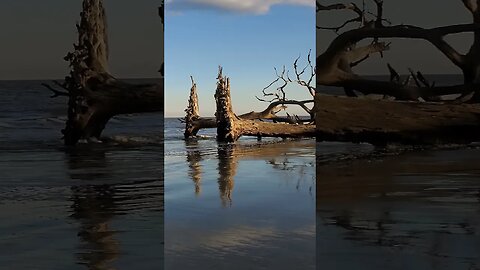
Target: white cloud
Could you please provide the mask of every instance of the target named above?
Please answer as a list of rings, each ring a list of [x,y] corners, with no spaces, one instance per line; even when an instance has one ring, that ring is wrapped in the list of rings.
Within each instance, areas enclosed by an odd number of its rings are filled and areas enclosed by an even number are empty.
[[[265,14],[269,11],[272,6],[284,4],[289,5],[296,5],[314,7],[315,5],[314,0],[167,0],[166,3],[167,8],[176,11],[197,9],[212,10],[220,10],[238,13]]]

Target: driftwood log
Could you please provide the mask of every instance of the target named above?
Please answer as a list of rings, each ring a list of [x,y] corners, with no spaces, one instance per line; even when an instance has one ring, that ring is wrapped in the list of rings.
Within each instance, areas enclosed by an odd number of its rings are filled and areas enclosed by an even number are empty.
[[[455,143],[463,144],[480,141],[480,104],[427,103],[361,99],[357,98],[332,96],[317,94],[315,100],[317,109],[316,114],[317,119],[316,124],[317,132],[316,136],[319,141],[367,142],[376,145],[382,145],[393,143],[425,145]]]
[[[209,128],[217,128],[217,140],[224,142],[233,142],[242,136],[271,137],[293,138],[306,137],[314,137],[315,131],[315,125],[310,123],[305,124],[293,118],[285,117],[278,117],[276,114],[277,107],[287,104],[297,105],[305,107],[309,103],[313,103],[313,100],[299,101],[291,100],[279,101],[270,103],[266,109],[260,112],[251,112],[237,116],[233,111],[230,92],[230,79],[223,76],[222,68],[220,66],[218,77],[217,87],[215,92],[216,108],[215,118],[204,118],[200,117],[196,85],[192,77],[192,87],[190,91],[189,103],[186,111],[186,116],[183,120],[186,126],[184,135],[186,139],[190,137],[195,136],[200,129]]]
[[[80,22],[77,26],[78,36],[78,42],[74,46],[74,51],[67,54],[64,60],[69,61],[71,69],[70,74],[63,83],[54,82],[67,91],[59,91],[48,85],[44,85],[54,92],[53,97],[66,95],[69,99],[68,104],[68,119],[65,127],[62,131],[65,145],[74,145],[81,139],[92,140],[98,140],[109,119],[115,115],[124,114],[163,111],[164,87],[162,77],[157,84],[134,85],[119,80],[110,74],[108,68],[108,49],[107,26],[105,11],[102,0],[83,0],[83,10],[80,14]],[[162,5],[159,10],[163,22]]]

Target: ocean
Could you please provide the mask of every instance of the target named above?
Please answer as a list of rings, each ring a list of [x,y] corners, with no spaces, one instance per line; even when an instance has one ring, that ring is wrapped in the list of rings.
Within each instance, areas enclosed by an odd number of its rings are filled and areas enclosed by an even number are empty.
[[[163,126],[163,113],[119,116],[111,120],[103,134],[113,139],[114,143],[104,144],[80,144],[73,148],[63,146],[60,130],[65,127],[66,98],[50,98],[50,91],[40,85],[43,81],[0,81],[0,269],[153,269],[163,265],[163,144],[162,140]],[[152,80],[134,80],[130,82],[152,82]]]

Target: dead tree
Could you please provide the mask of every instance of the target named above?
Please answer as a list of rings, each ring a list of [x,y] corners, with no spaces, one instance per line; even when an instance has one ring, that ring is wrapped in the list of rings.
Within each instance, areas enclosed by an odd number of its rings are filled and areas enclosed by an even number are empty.
[[[201,118],[199,111],[199,104],[198,100],[197,87],[193,77],[191,77],[192,85],[189,98],[187,109],[185,109],[186,117],[182,121],[186,124],[184,135],[185,138],[189,138],[191,136],[196,136],[198,132],[201,128],[216,128],[216,123],[215,119],[207,118]]]
[[[210,118],[200,117],[199,110],[197,90],[197,86],[192,76],[192,85],[188,105],[185,118],[181,119],[186,125],[185,132],[185,139],[196,135],[199,130],[205,128],[217,128],[217,138],[222,141],[236,141],[241,135],[263,137],[294,137],[313,136],[310,132],[313,127],[314,130],[315,114],[315,109],[310,105],[314,103],[315,88],[312,84],[315,76],[315,67],[311,60],[311,52],[309,52],[307,59],[307,64],[302,68],[299,67],[300,56],[294,61],[293,66],[295,77],[294,79],[289,77],[288,72],[284,65],[280,74],[275,67],[276,77],[278,77],[262,89],[262,97],[255,96],[258,100],[269,104],[263,111],[257,112],[253,111],[239,115],[236,115],[233,111],[230,96],[230,88],[229,79],[223,77],[222,68],[219,69],[217,88],[215,95],[216,103],[216,112],[214,118]],[[309,95],[313,99],[299,100],[292,100],[287,98],[286,91],[286,87],[292,83],[294,83],[307,89]],[[295,115],[291,115],[285,110],[289,106],[299,106],[310,117],[305,119]],[[279,111],[285,111],[287,116],[278,116]],[[271,90],[275,85],[277,89]],[[283,126],[287,129],[280,130]],[[282,125],[272,125],[274,124],[284,124]],[[306,74],[309,74],[305,80]]]
[[[383,146],[394,143],[413,145],[434,145],[455,143],[456,144],[466,144],[478,141],[480,137],[480,106],[476,104],[458,104],[424,103],[418,102],[373,100],[323,95],[317,94],[315,102],[319,109],[317,113],[316,137],[321,141],[367,142],[376,145]]]
[[[315,128],[315,126],[310,124],[302,125],[294,125],[286,123],[276,123],[264,122],[238,117],[233,111],[230,92],[230,79],[223,76],[221,67],[218,76],[217,88],[215,93],[216,107],[217,140],[222,141],[231,142],[235,141],[241,136],[277,137],[302,137],[313,136]]]
[[[190,91],[189,103],[186,111],[186,116],[182,121],[186,123],[185,138],[195,136],[200,129],[207,128],[217,128],[217,140],[224,142],[233,142],[242,136],[271,137],[293,138],[304,137],[313,137],[315,130],[313,110],[306,105],[314,102],[313,99],[304,101],[288,100],[285,97],[271,100],[267,108],[260,112],[251,112],[240,115],[234,114],[230,92],[230,79],[223,76],[222,68],[220,66],[217,81],[217,87],[215,92],[216,108],[215,118],[203,118],[199,116],[199,108],[195,82],[192,77],[192,87]],[[289,117],[281,117],[277,116],[279,108],[288,105],[298,105],[311,115],[311,118],[306,121]],[[285,93],[283,87],[279,90]],[[272,82],[267,88],[274,84]]]
[[[317,29],[323,29],[332,30],[340,34],[333,40],[325,51],[317,57],[317,85],[345,87],[346,94],[351,96],[354,90],[366,94],[379,94],[388,95],[403,100],[417,100],[421,97],[425,100],[431,100],[438,96],[454,94],[461,94],[461,101],[480,102],[480,19],[480,0],[461,0],[473,17],[473,23],[443,26],[428,29],[411,25],[390,25],[390,22],[383,17],[383,0],[370,0],[375,6],[376,12],[371,13],[366,10],[365,5],[360,7],[354,3],[323,5],[320,0],[316,2],[317,13],[335,10],[350,10],[355,16],[337,26],[329,27],[317,26]],[[430,43],[455,65],[460,68],[464,75],[464,84],[449,86],[436,86],[427,84],[421,80],[422,74],[412,74],[415,79],[415,85],[400,83],[396,81],[385,82],[366,79],[354,73],[353,68],[361,63],[372,54],[378,53],[383,54],[391,45],[379,40],[383,38],[396,38],[421,39]],[[461,54],[444,40],[444,36],[471,31],[474,35],[474,42],[468,54]],[[359,46],[358,43],[367,39],[372,39],[371,44]],[[357,29],[350,26],[356,23],[360,26]]]
[[[163,111],[163,72],[158,84],[150,84],[134,85],[116,79],[108,70],[108,44],[106,15],[102,0],[83,0],[83,10],[80,14],[80,22],[77,26],[78,40],[74,47],[74,51],[67,54],[65,58],[70,64],[71,71],[63,83],[55,82],[56,85],[64,89],[64,91],[59,91],[48,85],[44,85],[54,92],[54,96],[68,96],[68,119],[65,127],[62,131],[65,145],[74,145],[81,139],[92,140],[99,140],[101,134],[110,118],[119,114]],[[163,22],[163,10],[161,6],[159,10]]]
[[[466,144],[477,141],[480,136],[479,82],[477,78],[480,74],[478,67],[480,61],[476,54],[480,53],[480,12],[477,7],[480,1],[462,1],[474,16],[474,23],[444,26],[427,29],[410,25],[393,25],[383,17],[383,0],[369,0],[375,7],[375,12],[369,12],[364,4],[369,2],[364,0],[361,7],[353,3],[324,5],[317,1],[317,13],[335,10],[350,10],[355,16],[351,19],[332,27],[317,26],[318,29],[332,30],[339,33],[324,52],[317,56],[317,86],[334,86],[343,87],[348,97],[339,97],[317,94],[315,98],[317,139],[321,141],[335,141],[366,142],[378,145],[384,145],[392,143],[431,145],[450,143]],[[377,53],[382,54],[392,46],[388,43],[382,42],[383,38],[395,39],[396,38],[421,39],[429,42],[454,64],[464,72],[464,84],[451,86],[436,86],[420,73],[409,69],[408,80],[402,81],[399,75],[391,65],[387,65],[390,75],[390,81],[377,81],[364,78],[356,74],[353,70],[371,55]],[[463,55],[457,51],[443,39],[446,35],[473,31],[475,38],[474,44],[468,53]],[[378,94],[395,97],[396,101],[359,99],[350,97],[356,95],[355,91],[365,94]],[[436,102],[440,96],[455,94],[461,96],[453,102]],[[467,101],[475,104],[462,104]],[[358,27],[351,26],[358,23]],[[414,102],[423,100],[428,102]]]

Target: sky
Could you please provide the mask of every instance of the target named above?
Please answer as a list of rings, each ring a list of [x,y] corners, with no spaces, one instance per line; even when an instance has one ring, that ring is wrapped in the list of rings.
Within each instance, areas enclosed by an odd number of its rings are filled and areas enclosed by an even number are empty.
[[[405,39],[393,39],[388,41],[392,41],[391,50],[386,52],[383,59],[376,55],[360,65],[354,70],[358,73],[367,75],[388,74],[387,63],[391,63],[394,68],[401,74],[407,73],[409,66],[415,70],[419,70],[426,74],[457,74],[461,71],[455,66],[430,44],[424,41]],[[385,18],[389,19],[393,24],[408,24],[428,28],[453,24],[472,23],[471,16],[465,8],[460,0],[449,1],[427,0],[404,0],[400,1],[396,0],[384,0],[384,8]],[[344,11],[330,12],[322,12],[317,15],[317,24],[322,26],[333,25],[338,25],[346,19],[355,16],[350,12]],[[473,39],[471,34],[461,34],[447,37],[446,39],[455,48],[462,52],[466,52],[471,44]],[[317,30],[317,53],[321,53],[336,35],[332,31]],[[346,1],[319,1],[324,4],[329,4]],[[347,1],[350,2],[356,2],[360,7],[363,1],[357,0]],[[372,3],[372,0],[366,0],[367,4]]]
[[[58,79],[63,78],[69,73],[68,64],[62,58],[73,48],[73,44],[77,38],[75,24],[79,19],[82,0],[0,0],[0,7],[0,80],[25,79]],[[162,63],[163,51],[163,44],[161,23],[158,13],[159,0],[143,0],[139,1],[123,0],[104,0],[109,28],[110,52],[110,69],[112,74],[120,78],[155,78],[159,76],[158,70]]]
[[[276,78],[274,67],[281,69],[283,65],[292,70],[294,59],[301,55],[305,61],[310,49],[314,60],[315,42],[315,4],[313,0],[246,0],[242,1],[226,0],[173,0],[166,3],[165,41],[165,98],[166,102],[165,113],[167,117],[183,116],[191,86],[190,76],[193,76],[197,84],[200,112],[203,117],[213,117],[215,109],[214,93],[216,88],[216,78],[219,64],[223,67],[224,74],[230,78],[233,109],[237,114],[265,109],[268,104],[259,101],[254,97],[261,94],[261,90]],[[287,98],[310,99],[307,89],[292,87],[287,90]],[[295,114],[302,111],[294,110]]]

